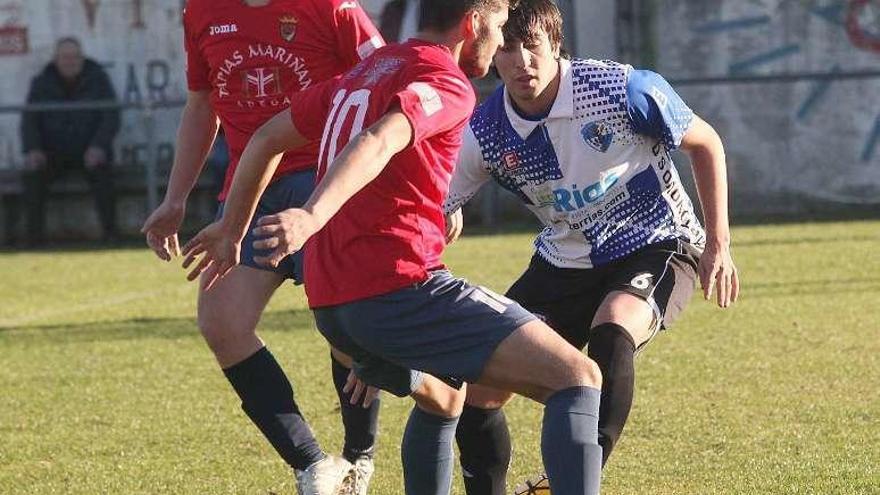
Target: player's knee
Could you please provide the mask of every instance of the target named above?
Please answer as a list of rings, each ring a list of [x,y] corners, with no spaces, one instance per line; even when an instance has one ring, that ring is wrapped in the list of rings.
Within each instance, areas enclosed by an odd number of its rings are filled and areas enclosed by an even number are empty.
[[[233,364],[247,357],[254,351],[258,349],[261,345],[254,328],[247,328],[234,318],[224,315],[220,312],[203,311],[201,307],[198,313],[197,324],[201,334],[214,355],[222,366]]]
[[[416,402],[419,408],[428,413],[436,416],[448,418],[454,418],[461,415],[463,408],[463,401],[457,400],[451,396],[446,395],[440,396],[424,396],[416,398]]]
[[[601,388],[602,380],[602,374],[600,369],[596,362],[582,354],[578,353],[577,357],[573,357],[569,360],[568,367],[570,371],[569,382],[566,387],[584,386],[595,388]]]
[[[601,389],[602,379],[601,371],[596,363],[578,352],[562,357],[559,362],[562,366],[555,368],[554,372],[540,386],[528,391],[525,395],[542,403],[557,392],[574,387],[588,387]]]
[[[469,406],[489,410],[501,409],[505,405],[513,398],[513,393],[496,389],[477,385],[468,385],[467,395],[465,403]]]
[[[199,330],[208,346],[214,355],[220,357],[224,356],[229,353],[230,349],[234,348],[235,344],[231,334],[224,329],[222,324],[217,322],[212,318],[201,318],[200,316],[198,323]]]
[[[583,377],[586,381],[585,385],[600,389],[602,385],[602,373],[597,363],[591,359],[587,358],[586,361],[586,369]]]
[[[209,311],[199,311],[197,319],[197,325],[201,334],[210,346],[218,345],[231,334],[229,326],[230,322],[225,320],[218,315]]]
[[[651,340],[656,333],[656,327],[653,325],[644,325],[633,328],[626,328],[625,330],[630,339],[633,343],[636,349],[640,348],[644,344]]]
[[[419,408],[426,412],[440,417],[451,418],[457,417],[461,415],[464,405],[466,392],[463,390],[456,390],[437,379],[429,376],[422,384],[419,389],[413,392],[412,396]]]
[[[468,396],[466,400],[467,405],[483,409],[488,409],[490,410],[499,409],[505,406],[512,398],[514,394],[505,394],[504,396],[494,397],[483,397],[473,398]]]
[[[420,401],[418,404],[421,409],[436,416],[448,418],[455,418],[460,416],[463,410],[462,405],[452,401],[434,400],[427,401]]]
[[[648,340],[652,335],[656,316],[652,307],[645,300],[631,294],[620,291],[616,291],[609,294],[596,313],[591,323],[591,329],[603,324],[612,323],[627,329],[633,340],[638,343]]]

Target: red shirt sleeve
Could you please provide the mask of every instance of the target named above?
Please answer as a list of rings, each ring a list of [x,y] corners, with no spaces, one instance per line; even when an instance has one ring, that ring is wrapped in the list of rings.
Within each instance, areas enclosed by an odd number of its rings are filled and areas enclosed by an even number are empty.
[[[414,131],[413,144],[433,136],[460,126],[469,120],[476,102],[475,92],[471,84],[459,74],[448,69],[434,66],[424,66],[416,69],[415,77],[404,78],[405,86],[396,95],[402,111],[410,121]]]
[[[312,141],[317,141],[321,139],[334,94],[337,88],[337,84],[341,76],[334,78],[309,87],[305,90],[294,92],[291,96],[290,114],[294,126],[303,137]]]
[[[186,54],[186,70],[187,84],[190,91],[203,91],[211,89],[210,76],[210,68],[207,62],[203,57],[199,49],[198,31],[193,18],[194,15],[191,8],[185,8],[183,14],[184,38],[184,42]]]
[[[332,17],[338,53],[348,67],[354,66],[378,48],[385,45],[385,41],[371,20],[358,1],[352,0],[333,0],[329,2],[333,8]]]

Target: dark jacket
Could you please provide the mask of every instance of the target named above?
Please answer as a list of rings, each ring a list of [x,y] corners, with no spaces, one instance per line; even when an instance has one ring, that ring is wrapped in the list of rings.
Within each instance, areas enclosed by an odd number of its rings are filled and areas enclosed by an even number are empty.
[[[112,110],[88,110],[33,112],[25,112],[22,117],[21,130],[24,153],[40,148],[48,154],[75,160],[80,160],[89,146],[101,147],[110,157],[112,153],[112,142],[120,127],[119,110]],[[99,100],[116,100],[115,92],[106,72],[94,60],[86,59],[80,76],[70,87],[65,83],[53,63],[48,64],[42,72],[32,80],[27,99],[27,103],[84,102]]]

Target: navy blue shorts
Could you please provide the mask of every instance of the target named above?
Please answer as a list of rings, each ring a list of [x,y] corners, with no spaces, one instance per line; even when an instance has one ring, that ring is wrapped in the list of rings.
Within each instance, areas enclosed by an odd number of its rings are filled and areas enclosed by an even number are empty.
[[[315,187],[315,169],[289,173],[277,179],[269,185],[259,200],[255,213],[241,246],[240,264],[262,270],[275,272],[287,279],[292,279],[296,285],[303,284],[303,269],[302,250],[284,258],[276,268],[260,265],[254,261],[254,256],[267,256],[272,251],[268,250],[254,250],[253,241],[260,239],[251,233],[260,217],[275,214],[290,208],[300,207],[307,201]],[[221,218],[225,204],[221,202],[218,208],[217,219]]]
[[[315,309],[314,314],[318,328],[332,346],[354,358],[356,374],[366,383],[402,397],[410,394],[420,385],[423,373],[428,373],[453,385],[477,381],[496,347],[515,330],[536,317],[516,303],[485,288],[474,286],[443,269],[431,273],[426,281],[387,294],[339,305]]]

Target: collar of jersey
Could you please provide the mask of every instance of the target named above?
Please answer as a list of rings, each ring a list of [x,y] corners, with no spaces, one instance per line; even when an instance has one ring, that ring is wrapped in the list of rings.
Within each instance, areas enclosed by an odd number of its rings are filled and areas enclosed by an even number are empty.
[[[573,87],[571,73],[571,62],[566,59],[559,59],[561,77],[560,84],[555,100],[547,117],[542,120],[534,121],[526,119],[520,116],[513,107],[505,86],[504,91],[504,105],[506,116],[512,127],[522,139],[526,139],[534,130],[538,126],[551,119],[570,119],[574,116],[573,93]]]
[[[451,55],[451,52],[448,46],[438,43],[431,41],[425,40],[414,36],[409,38],[405,41],[401,43],[406,45],[415,46],[421,45],[424,46],[431,46],[436,47],[441,49],[446,53]]]

